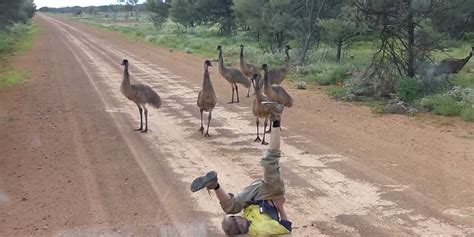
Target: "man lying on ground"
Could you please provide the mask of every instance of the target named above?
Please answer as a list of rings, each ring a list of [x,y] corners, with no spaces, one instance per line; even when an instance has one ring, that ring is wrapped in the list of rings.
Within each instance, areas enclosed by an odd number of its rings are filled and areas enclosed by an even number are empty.
[[[259,162],[263,168],[263,180],[258,180],[253,182],[242,190],[239,194],[235,195],[227,192],[219,185],[216,171],[211,171],[206,174],[195,179],[191,185],[191,191],[195,192],[204,188],[208,190],[214,190],[217,197],[223,210],[227,214],[236,214],[243,211],[242,216],[230,215],[225,217],[222,223],[222,227],[225,233],[229,235],[247,234],[254,235],[274,235],[291,233],[293,223],[289,220],[284,208],[285,198],[284,196],[285,192],[284,184],[281,176],[279,164],[279,159],[281,155],[280,148],[280,126],[281,116],[284,107],[278,103],[269,102],[263,104],[271,109],[271,115],[272,127],[269,148]]]

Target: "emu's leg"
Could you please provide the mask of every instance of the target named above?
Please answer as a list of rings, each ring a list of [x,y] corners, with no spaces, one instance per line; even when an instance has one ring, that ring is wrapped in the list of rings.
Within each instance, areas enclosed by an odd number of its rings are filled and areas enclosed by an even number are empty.
[[[201,121],[201,125],[199,130],[202,134],[204,129],[203,124],[203,109],[200,109]]]
[[[260,142],[261,140],[259,136],[259,119],[257,116],[256,121],[257,136],[256,139],[255,138],[254,142]]]
[[[268,117],[266,117],[264,121],[264,126],[263,139],[261,144],[265,145],[269,145],[267,144],[269,143],[265,142],[265,136],[266,132],[265,132],[268,122]]]
[[[251,97],[248,95],[250,95],[250,91],[251,87],[250,85],[248,89],[247,97]]]
[[[212,115],[211,117],[212,111],[211,109],[208,114],[208,121],[207,128],[206,132],[204,136],[206,137],[210,137],[209,133],[208,133],[210,122]]]
[[[147,127],[148,121],[148,111],[145,105],[143,105],[145,121],[145,129],[141,131],[143,132],[147,132],[148,130],[148,125]]]
[[[140,116],[140,126],[137,130],[136,128],[135,131],[141,131],[143,128],[143,118],[142,114],[143,110],[139,104],[137,102],[137,106],[139,110]]]
[[[237,84],[233,84],[235,85],[236,95],[237,95],[237,99],[236,103],[239,103],[239,97],[238,88]]]
[[[231,102],[228,102],[228,104],[234,103],[234,85],[235,84],[231,83],[232,91],[232,97]]]

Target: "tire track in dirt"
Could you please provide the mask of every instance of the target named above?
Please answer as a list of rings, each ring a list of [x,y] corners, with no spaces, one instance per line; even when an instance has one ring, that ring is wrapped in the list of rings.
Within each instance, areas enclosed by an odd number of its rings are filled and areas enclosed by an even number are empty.
[[[205,227],[205,223],[198,220],[194,223],[181,223],[181,220],[185,219],[188,213],[184,213],[168,208],[166,204],[176,200],[175,191],[165,186],[161,180],[157,179],[155,175],[150,174],[150,171],[157,172],[160,168],[154,168],[156,162],[152,161],[149,156],[134,148],[134,143],[122,129],[121,134],[123,138],[129,146],[129,148],[142,171],[148,180],[150,185],[162,204],[163,208],[167,212],[162,215],[171,220],[172,225],[164,225],[159,228],[162,236],[203,236],[214,235],[215,232],[209,232]],[[94,77],[88,72],[87,66],[76,53],[73,46],[78,46],[75,38],[62,28],[58,28],[66,35],[67,42],[69,49],[74,55],[80,66],[99,95],[101,90],[94,81]],[[112,227],[103,227],[97,228],[81,228],[72,230],[68,230],[58,233],[59,236],[69,236],[86,235],[90,234],[95,235],[112,234],[118,228]],[[120,235],[133,235],[139,228],[143,232],[150,234],[155,233],[152,227],[157,221],[150,220],[142,225],[124,226],[120,226]],[[107,110],[112,116],[113,121],[119,128],[121,123],[118,122],[119,118],[113,115],[121,112],[112,105],[107,98],[99,96]],[[89,192],[94,194],[98,187],[92,179],[88,184],[92,183]],[[92,204],[101,199],[96,195],[90,198]],[[105,209],[100,205],[93,205],[100,210]]]
[[[64,23],[54,20],[57,24],[61,25],[74,45],[85,53],[100,76],[99,82],[109,87],[109,91],[114,100],[124,102],[123,106],[113,109],[128,114],[132,121],[136,118],[136,108],[121,95],[118,89],[121,81],[121,71],[118,65],[122,58],[128,58],[131,63],[131,73],[135,80],[144,82],[157,90],[164,100],[163,109],[151,111],[150,127],[157,130],[143,136],[154,148],[168,155],[167,162],[175,174],[188,184],[196,175],[211,169],[217,170],[224,186],[229,191],[236,191],[261,174],[256,158],[262,153],[262,146],[248,144],[253,138],[253,128],[244,117],[251,117],[249,109],[236,105],[238,112],[228,111],[219,106],[215,109],[211,131],[214,137],[208,140],[200,138],[196,131],[198,124],[195,102],[198,88],[187,86],[185,80],[173,75],[165,69],[158,67],[123,49],[118,49],[91,35],[79,31]],[[347,233],[356,234],[358,230],[346,221],[357,219],[373,228],[373,232],[406,234],[433,235],[466,234],[473,231],[464,227],[451,224],[425,215],[420,210],[406,209],[394,202],[381,198],[384,193],[402,191],[408,187],[395,185],[388,187],[351,179],[327,165],[336,162],[343,162],[348,158],[335,154],[307,154],[295,147],[283,142],[282,147],[284,154],[282,161],[283,173],[288,173],[287,182],[289,212],[296,223],[315,223],[331,228],[334,233]],[[209,199],[206,194],[193,195],[200,210],[210,215],[215,228],[219,228],[220,210],[215,200]],[[298,138],[303,142],[310,143],[302,138]],[[158,114],[156,120],[153,114]],[[316,228],[309,231],[314,233]]]

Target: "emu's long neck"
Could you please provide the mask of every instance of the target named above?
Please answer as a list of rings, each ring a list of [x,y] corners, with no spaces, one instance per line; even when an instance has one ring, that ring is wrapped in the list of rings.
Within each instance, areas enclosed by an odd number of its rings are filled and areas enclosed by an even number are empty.
[[[219,72],[221,72],[221,73],[227,69],[225,68],[222,54],[222,49],[219,49],[218,58],[219,62],[218,67]]]
[[[244,67],[245,65],[245,61],[243,53],[243,48],[241,48],[240,55],[240,63],[241,67]]]
[[[130,84],[130,77],[128,69],[128,65],[125,65],[124,68],[124,73],[122,82],[122,86],[129,86]]]
[[[212,88],[212,83],[210,79],[208,68],[207,64],[204,68],[203,85],[202,84],[204,90],[205,89],[212,89],[213,87]]]
[[[263,83],[264,89],[267,88],[271,87],[270,86],[269,78],[268,73],[268,68],[264,68],[264,72]]]
[[[469,61],[473,54],[473,51],[471,51],[469,55],[464,59],[464,64],[465,64]]]
[[[260,102],[267,100],[265,98],[265,97],[262,92],[260,87],[256,86],[258,87],[255,87],[255,91],[256,99]],[[256,83],[257,85],[260,83]]]
[[[290,57],[289,56],[288,49],[285,49],[285,56],[286,54],[284,62],[285,68],[286,68],[288,69]]]

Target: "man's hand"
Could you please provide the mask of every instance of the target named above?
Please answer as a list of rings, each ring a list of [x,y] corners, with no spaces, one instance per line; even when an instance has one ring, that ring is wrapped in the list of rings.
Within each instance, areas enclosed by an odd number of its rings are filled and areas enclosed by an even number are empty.
[[[289,221],[289,220],[284,207],[284,204],[286,200],[284,196],[272,200],[277,209],[279,213],[280,217],[281,220],[285,220]]]
[[[286,200],[284,196],[282,196],[280,197],[272,200],[275,206],[279,209],[282,207],[283,207],[284,204]]]

